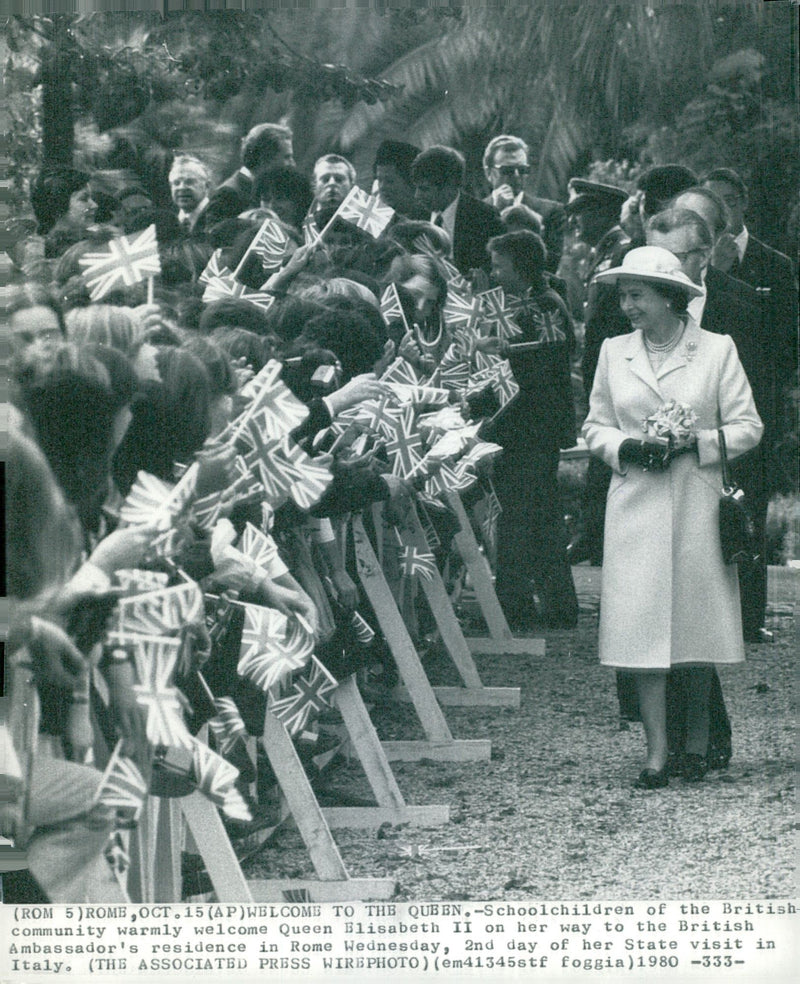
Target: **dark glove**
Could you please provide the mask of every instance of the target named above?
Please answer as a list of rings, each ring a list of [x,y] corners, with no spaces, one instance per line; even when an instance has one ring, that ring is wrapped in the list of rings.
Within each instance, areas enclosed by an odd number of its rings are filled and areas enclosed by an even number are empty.
[[[669,464],[668,450],[666,446],[651,442],[627,439],[619,446],[619,462],[636,465],[646,471],[665,471]]]

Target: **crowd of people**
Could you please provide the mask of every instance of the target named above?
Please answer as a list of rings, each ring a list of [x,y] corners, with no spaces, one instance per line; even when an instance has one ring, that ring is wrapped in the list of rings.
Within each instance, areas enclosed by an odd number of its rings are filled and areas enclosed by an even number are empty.
[[[5,751],[17,762],[15,796],[3,812],[3,832],[27,851],[29,872],[7,888],[21,899],[121,899],[119,830],[134,823],[144,792],[173,796],[199,787],[220,807],[233,838],[264,822],[275,778],[263,755],[252,761],[242,738],[262,735],[266,707],[289,708],[287,727],[310,773],[326,729],[290,700],[297,677],[331,684],[355,672],[364,695],[389,700],[396,674],[375,614],[359,590],[346,516],[362,510],[394,576],[403,613],[420,648],[431,636],[414,584],[430,560],[457,577],[448,492],[460,493],[495,574],[497,596],[514,631],[577,627],[579,609],[570,563],[603,562],[600,659],[617,670],[621,713],[644,722],[648,755],[637,785],[660,789],[674,774],[692,782],[731,759],[731,730],[713,663],[741,660],[744,641],[765,641],[765,552],[737,570],[723,563],[716,529],[721,428],[763,544],[766,509],[777,471],[772,454],[787,426],[786,397],[797,376],[796,285],[791,261],[758,241],[744,225],[748,191],[737,173],[721,167],[702,178],[675,164],[645,172],[634,194],[596,181],[572,179],[566,204],[529,194],[530,150],[521,138],[502,134],[489,142],[482,163],[489,191],[482,201],[465,191],[465,159],[456,148],[383,141],[365,186],[346,157],[325,153],[307,176],[295,166],[292,130],[265,122],[245,135],[237,171],[219,184],[199,156],[138,148],[123,138],[90,170],[45,162],[30,191],[38,232],[14,247],[18,278],[6,307],[12,342],[8,517],[8,592],[14,604],[7,649],[11,712],[2,732]],[[583,432],[592,455],[579,535],[569,543],[557,482],[561,451],[576,444],[578,424],[570,371],[580,361],[589,409]],[[415,506],[429,531],[430,559],[385,536]],[[692,424],[676,443],[646,432],[670,400],[686,407]],[[577,279],[564,243],[579,239],[589,257]]]

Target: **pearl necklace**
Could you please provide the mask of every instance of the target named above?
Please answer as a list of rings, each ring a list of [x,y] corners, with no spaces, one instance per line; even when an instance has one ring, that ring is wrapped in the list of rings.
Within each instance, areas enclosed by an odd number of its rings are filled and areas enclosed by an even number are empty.
[[[652,342],[643,332],[644,345],[649,352],[656,354],[665,354],[676,348],[679,343],[684,331],[685,326],[682,322],[674,335],[665,342],[661,343]]]

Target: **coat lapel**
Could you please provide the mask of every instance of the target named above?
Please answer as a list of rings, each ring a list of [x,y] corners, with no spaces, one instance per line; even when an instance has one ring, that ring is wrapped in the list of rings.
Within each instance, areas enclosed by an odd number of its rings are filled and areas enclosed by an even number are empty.
[[[659,383],[667,374],[684,367],[693,359],[698,348],[699,337],[696,323],[689,316],[682,339],[674,351],[670,353],[668,357],[658,370],[656,376]]]
[[[658,383],[645,349],[641,330],[636,330],[629,337],[624,356],[631,372],[658,394],[661,395]]]

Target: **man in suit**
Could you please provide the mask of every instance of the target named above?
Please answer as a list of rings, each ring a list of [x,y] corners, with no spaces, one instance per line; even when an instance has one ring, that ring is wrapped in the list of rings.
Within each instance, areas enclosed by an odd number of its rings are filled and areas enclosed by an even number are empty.
[[[768,246],[749,232],[744,222],[748,204],[748,190],[742,178],[731,168],[715,168],[703,179],[703,186],[716,193],[724,202],[729,212],[729,228],[717,239],[711,259],[712,266],[750,285],[759,293],[769,318],[768,340],[769,348],[768,364],[773,370],[776,415],[774,435],[767,435],[765,442],[779,443],[795,425],[788,390],[798,383],[798,284],[790,258]],[[796,484],[796,472],[791,476],[780,476],[778,455],[772,454],[767,461],[767,482],[770,491],[785,491]],[[766,446],[768,456],[773,448]]]
[[[506,208],[518,204],[523,204],[532,209],[540,218],[542,225],[542,235],[547,251],[546,269],[553,274],[557,270],[563,250],[564,237],[567,230],[567,216],[563,205],[559,202],[531,195],[523,189],[530,171],[530,150],[525,141],[515,136],[503,134],[492,139],[486,147],[483,157],[483,170],[491,189],[491,194],[484,199],[485,203],[491,205],[501,212]]]
[[[209,203],[208,193],[211,185],[211,175],[205,164],[197,157],[190,155],[179,155],[174,160],[168,177],[173,203],[178,211],[177,217],[183,234],[186,238],[194,236],[196,229],[199,235],[204,229],[203,215]]]
[[[294,166],[292,132],[287,126],[265,123],[253,127],[243,139],[241,152],[242,166],[214,190],[204,213],[204,228],[208,231],[216,224],[228,219],[236,218],[240,213],[258,204],[255,198],[255,185],[260,175],[275,166]]]
[[[755,527],[761,556],[755,561],[738,565],[744,635],[747,642],[770,642],[773,636],[765,628],[767,588],[766,541],[766,520],[769,498],[767,467],[769,452],[775,441],[777,411],[775,362],[782,357],[775,344],[770,307],[767,298],[741,280],[727,274],[710,264],[714,249],[728,230],[729,215],[724,202],[711,189],[696,186],[675,197],[674,209],[687,209],[702,217],[713,233],[712,252],[695,252],[685,261],[692,267],[699,267],[697,282],[706,285],[706,296],[695,300],[689,311],[704,329],[733,336],[752,389],[757,408],[764,424],[764,436],[759,446],[732,464],[733,477],[744,490]]]
[[[497,211],[462,190],[465,173],[465,161],[460,152],[451,147],[436,145],[422,152],[412,164],[411,175],[415,188],[415,197],[426,218],[449,234],[452,245],[452,258],[455,265],[465,277],[474,269],[490,270],[486,244],[491,237],[501,235],[504,230]]]

